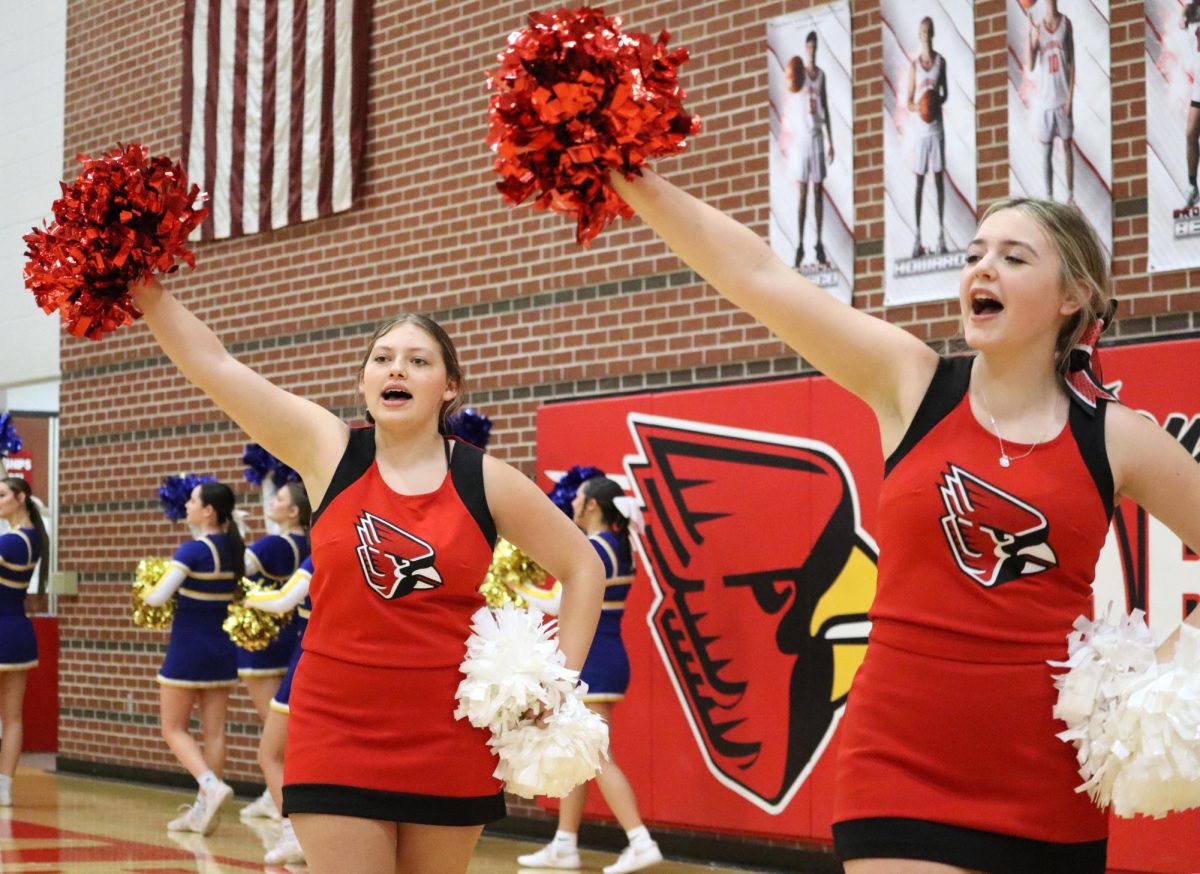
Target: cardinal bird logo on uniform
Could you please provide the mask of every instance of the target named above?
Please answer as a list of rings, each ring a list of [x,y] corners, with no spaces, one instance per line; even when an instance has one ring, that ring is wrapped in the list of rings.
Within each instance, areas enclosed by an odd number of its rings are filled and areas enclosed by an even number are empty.
[[[830,446],[787,436],[631,413],[628,422],[639,454],[625,458],[626,474],[646,516],[637,543],[656,595],[650,618],[651,631],[708,768],[718,781],[770,814],[787,806],[822,754],[840,718],[850,682],[864,654],[869,625],[866,614],[875,592],[876,548],[860,524],[856,492],[846,464]]]
[[[368,512],[362,512],[355,527],[360,543],[356,551],[366,582],[378,595],[387,600],[405,596],[416,590],[437,588],[442,585],[442,579],[434,566],[435,554],[430,544],[393,524]]]
[[[939,487],[947,512],[941,521],[946,539],[959,568],[979,585],[990,588],[1055,567],[1059,560],[1048,542],[1049,530],[1047,518],[1036,508],[952,464]]]

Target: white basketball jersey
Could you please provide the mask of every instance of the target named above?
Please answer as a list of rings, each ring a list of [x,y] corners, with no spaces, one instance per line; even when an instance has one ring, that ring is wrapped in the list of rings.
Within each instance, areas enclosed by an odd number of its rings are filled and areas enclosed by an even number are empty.
[[[1057,27],[1051,32],[1044,19],[1037,22],[1039,50],[1034,69],[1037,86],[1036,99],[1038,107],[1043,110],[1063,106],[1067,103],[1069,82],[1065,41],[1070,31],[1070,24],[1066,16],[1060,15]]]
[[[913,94],[913,103],[919,107],[924,94],[932,91],[935,102],[938,97],[938,84],[942,77],[944,62],[943,56],[935,51],[930,67],[926,69],[919,54],[913,65],[913,73],[915,80],[915,86]],[[912,120],[918,130],[930,126],[920,118],[919,112],[914,112]],[[939,123],[941,118],[940,104],[931,123]]]
[[[805,129],[811,134],[819,134],[823,129],[825,122],[824,106],[821,99],[824,83],[824,70],[818,70],[815,77],[810,77],[806,71],[803,76],[803,85],[799,92],[804,119]]]

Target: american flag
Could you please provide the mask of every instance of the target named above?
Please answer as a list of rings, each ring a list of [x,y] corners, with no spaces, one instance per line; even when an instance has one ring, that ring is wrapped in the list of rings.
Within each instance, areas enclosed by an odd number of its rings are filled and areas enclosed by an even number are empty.
[[[210,194],[210,214],[198,231],[203,240],[234,237],[325,216],[349,209],[358,191],[364,149],[368,54],[371,0],[186,0],[183,44],[182,157],[190,179]]]

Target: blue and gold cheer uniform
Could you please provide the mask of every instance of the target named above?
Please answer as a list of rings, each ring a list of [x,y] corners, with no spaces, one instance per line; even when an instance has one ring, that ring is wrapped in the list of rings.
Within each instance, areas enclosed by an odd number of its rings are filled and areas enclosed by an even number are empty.
[[[13,530],[0,536],[0,671],[23,671],[38,666],[37,642],[32,622],[25,613],[25,596],[39,557],[39,542],[36,530],[30,527]]]
[[[308,538],[302,533],[289,533],[285,535],[268,535],[258,540],[248,548],[245,576],[250,580],[278,587],[286,583],[309,553]],[[238,647],[238,676],[283,676],[287,671],[296,647],[297,635],[296,623],[294,621],[282,629],[278,637],[263,650],[249,651]]]
[[[237,647],[222,628],[237,582],[229,540],[225,534],[209,534],[184,544],[173,555],[172,566],[183,569],[187,575],[176,594],[176,603],[166,655],[157,679],[161,685],[186,688],[204,688],[237,685]]]

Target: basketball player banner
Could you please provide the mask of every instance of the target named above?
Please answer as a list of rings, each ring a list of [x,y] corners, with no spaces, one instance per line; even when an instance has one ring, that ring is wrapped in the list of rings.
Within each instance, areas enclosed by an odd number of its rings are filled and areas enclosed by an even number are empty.
[[[1109,254],[1112,250],[1112,140],[1109,3],[1105,0],[1007,0],[1009,193],[1075,203],[1094,226]]]
[[[854,279],[853,101],[851,86],[851,36],[849,3],[844,0],[770,20],[767,26],[768,94],[770,106],[770,247],[783,260],[843,302],[850,302]]]
[[[877,549],[873,538],[883,468],[875,419],[865,405],[821,376],[566,402],[542,407],[537,416],[537,482],[544,490],[573,465],[598,465],[644,507],[644,531],[634,539],[638,565],[622,625],[633,677],[626,699],[613,710],[613,747],[649,822],[720,833],[829,841],[838,725],[851,681],[866,649],[867,610],[875,591]],[[1122,501],[1100,560],[1095,588],[1097,607],[1146,608],[1154,633],[1162,638],[1200,597],[1200,563],[1169,530]],[[1125,403],[1151,417],[1200,461],[1200,406],[1189,368],[1200,353],[1200,338],[1105,349],[1105,365]],[[1200,811],[1155,821],[1115,821],[1109,864],[1127,871],[1192,872],[1200,869],[1200,846],[1190,836],[1200,824]],[[608,815],[599,794],[590,793],[589,814]],[[942,538],[941,520],[932,519],[930,537]]]
[[[1200,192],[1196,187],[1197,160],[1200,155],[1200,3],[1175,0],[1145,0],[1146,93],[1147,139],[1148,226],[1148,268],[1152,273],[1200,266]]]
[[[884,137],[885,303],[891,305],[950,298],[957,294],[959,271],[965,260],[965,249],[975,233],[977,201],[976,162],[974,10],[970,0],[884,0],[880,3],[884,86]]]

